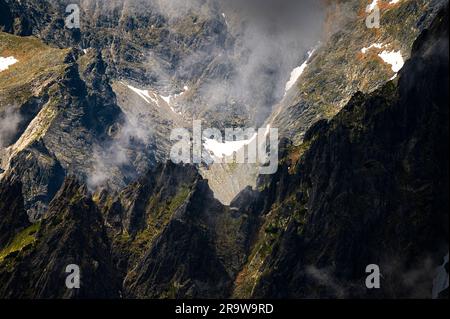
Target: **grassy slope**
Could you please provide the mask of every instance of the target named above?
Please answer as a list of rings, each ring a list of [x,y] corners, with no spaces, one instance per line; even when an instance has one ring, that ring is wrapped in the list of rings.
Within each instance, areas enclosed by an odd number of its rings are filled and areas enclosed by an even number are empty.
[[[5,57],[13,56],[19,61],[6,70],[0,73],[0,109],[11,104],[24,104],[30,97],[39,95],[42,89],[64,71],[65,67],[64,60],[69,50],[53,48],[44,44],[41,40],[33,37],[19,37],[6,33],[0,32],[0,56]]]

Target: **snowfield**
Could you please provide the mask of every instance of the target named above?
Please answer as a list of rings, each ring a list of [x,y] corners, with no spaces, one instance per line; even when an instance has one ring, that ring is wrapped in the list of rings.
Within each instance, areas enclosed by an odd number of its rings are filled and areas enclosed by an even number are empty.
[[[229,141],[221,142],[215,139],[208,139],[206,138],[203,144],[205,149],[214,155],[215,159],[221,159],[232,156],[235,152],[237,153],[245,147],[253,143],[253,142],[257,142],[258,133],[255,133],[251,138],[247,140]],[[271,126],[267,125],[265,133],[265,136],[267,136],[270,130]]]
[[[152,96],[151,97],[148,90],[142,90],[129,85],[126,86],[137,94],[148,103],[151,104],[151,102],[152,102],[158,105],[158,102],[154,95]]]
[[[289,90],[293,87],[305,70],[307,68],[309,60],[313,54],[314,52],[314,50],[308,52],[308,57],[307,59],[301,66],[294,68],[292,72],[291,73],[290,80],[286,83],[285,90],[285,96]]]

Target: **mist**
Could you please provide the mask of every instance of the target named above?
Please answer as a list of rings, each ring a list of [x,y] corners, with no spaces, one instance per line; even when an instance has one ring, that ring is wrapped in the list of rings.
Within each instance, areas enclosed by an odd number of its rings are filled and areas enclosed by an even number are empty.
[[[308,57],[308,52],[319,45],[324,35],[324,23],[326,15],[326,6],[323,1],[311,0],[300,1],[290,0],[149,0],[122,1],[118,0],[110,2],[85,0],[80,2],[82,7],[96,3],[106,10],[104,14],[119,7],[126,8],[128,14],[141,17],[159,15],[163,17],[164,28],[176,34],[179,22],[189,16],[207,22],[201,27],[212,28],[207,32],[205,44],[191,47],[173,63],[163,48],[149,48],[144,54],[146,71],[155,79],[151,86],[165,96],[180,93],[185,85],[193,88],[189,98],[177,101],[176,109],[184,114],[186,118],[203,119],[208,127],[214,121],[225,123],[222,118],[234,120],[235,115],[243,119],[240,123],[248,127],[262,127],[276,105],[285,95],[285,88],[293,69],[303,64]],[[117,138],[109,144],[96,146],[94,154],[95,161],[93,173],[89,178],[89,186],[94,189],[108,182],[111,178],[111,169],[129,171],[126,167],[133,163],[132,155],[137,143],[141,147],[147,143],[151,134],[146,127],[140,127],[136,120],[129,120]],[[122,79],[142,88],[148,88],[149,83],[139,83],[139,78]],[[181,46],[183,44],[173,41],[159,45]]]
[[[311,0],[302,1],[282,0],[259,0],[241,1],[233,0],[221,1],[217,0],[213,7],[217,16],[227,30],[228,36],[232,39],[233,45],[216,46],[203,51],[196,51],[181,62],[177,73],[184,74],[194,66],[201,65],[202,61],[213,59],[214,71],[199,86],[197,103],[203,104],[206,110],[228,112],[230,104],[250,115],[249,125],[261,125],[269,116],[275,106],[284,96],[286,83],[289,79],[291,71],[302,64],[307,59],[307,52],[318,46],[324,34],[324,23],[326,12],[326,8],[323,2]],[[191,0],[184,3],[192,5],[191,12],[203,9],[205,1]],[[174,10],[170,6],[162,13],[169,14]],[[174,1],[165,1],[166,7]],[[176,19],[176,15],[168,19]]]
[[[123,187],[128,182],[138,177],[140,173],[144,173],[148,168],[145,164],[147,160],[143,159],[148,153],[148,147],[152,132],[145,124],[140,122],[138,117],[130,116],[125,119],[123,124],[113,139],[105,144],[95,144],[93,150],[93,162],[92,169],[87,179],[88,188],[93,191],[103,187],[114,189]],[[139,171],[139,165],[134,165],[134,163],[140,156],[143,163],[142,171]],[[120,182],[119,185],[110,184]],[[113,178],[115,176],[120,178]]]
[[[2,115],[0,112],[0,148],[8,147],[11,143],[13,138],[17,133],[18,128],[21,121],[21,117],[19,113],[15,111],[11,110],[11,108],[6,108],[6,110]]]
[[[149,78],[154,78],[152,85],[166,95],[179,93],[179,89],[188,84],[196,87],[196,91],[191,100],[181,102],[180,110],[196,118],[203,117],[208,111],[229,115],[242,113],[249,117],[247,124],[251,126],[262,124],[285,94],[285,86],[293,69],[300,66],[307,59],[307,52],[318,46],[324,36],[324,29],[328,2],[313,0],[248,0],[244,1],[234,0],[127,0],[107,2],[99,0],[95,2],[107,11],[118,7],[125,8],[130,15],[137,14],[143,21],[146,15],[161,15],[165,27],[176,35],[181,20],[193,17],[199,21],[208,21],[202,27],[210,28],[205,36],[204,44],[190,47],[175,62],[170,55],[165,55],[166,48],[150,49],[145,53],[147,61]],[[184,46],[175,39],[171,39],[170,46]],[[86,6],[93,1],[85,0],[80,2]]]

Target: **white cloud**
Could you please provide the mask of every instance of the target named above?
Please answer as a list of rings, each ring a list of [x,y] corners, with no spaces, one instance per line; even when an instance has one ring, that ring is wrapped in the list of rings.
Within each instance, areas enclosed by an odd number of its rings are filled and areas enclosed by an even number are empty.
[[[10,140],[16,133],[20,122],[21,121],[21,117],[18,112],[14,112],[9,107],[4,114],[0,114],[0,148],[9,146]]]

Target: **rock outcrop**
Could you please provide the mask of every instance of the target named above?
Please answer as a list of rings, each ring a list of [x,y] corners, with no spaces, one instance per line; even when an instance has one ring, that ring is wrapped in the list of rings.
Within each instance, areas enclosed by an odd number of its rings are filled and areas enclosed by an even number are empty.
[[[196,165],[176,165],[163,159],[169,143],[163,138],[170,129],[197,115],[220,125],[250,123],[253,115],[244,111],[243,116],[223,118],[230,110],[225,106],[222,114],[214,114],[214,109],[204,109],[178,108],[184,98],[195,102],[203,80],[228,76],[233,58],[208,57],[185,72],[176,75],[177,65],[197,49],[228,48],[239,34],[239,27],[221,16],[208,0],[204,10],[169,21],[158,11],[137,14],[132,1],[82,1],[84,13],[82,30],[65,30],[62,15],[65,1],[20,1],[0,0],[0,50],[18,58],[17,64],[0,73],[0,119],[13,117],[14,130],[0,140],[0,298],[432,298],[433,287],[445,287],[445,258],[448,254],[449,165],[448,88],[448,6],[437,12],[444,1],[401,1],[383,8],[389,32],[381,31],[378,38],[392,50],[398,45],[409,59],[395,79],[388,65],[380,74],[376,51],[357,65],[348,57],[360,50],[355,45],[373,39],[363,31],[344,29],[311,56],[311,66],[303,79],[285,99],[293,106],[277,109],[269,120],[288,131],[280,141],[280,164],[276,175],[260,176],[254,188],[246,186],[245,168],[236,169],[238,179],[228,176],[233,166],[201,176]],[[382,274],[381,289],[369,290],[365,284],[367,265],[379,265]],[[67,289],[67,265],[77,265],[81,272],[81,289]],[[229,181],[239,185],[222,191],[228,205],[223,205],[211,190]],[[136,122],[141,119],[155,134],[148,142]],[[173,90],[185,83],[194,86],[182,94]],[[367,1],[340,1],[355,9]],[[403,33],[398,18],[413,30]],[[335,92],[327,87],[335,81],[340,83]],[[179,94],[172,105],[166,94]],[[448,295],[448,288],[437,292],[437,297]]]

